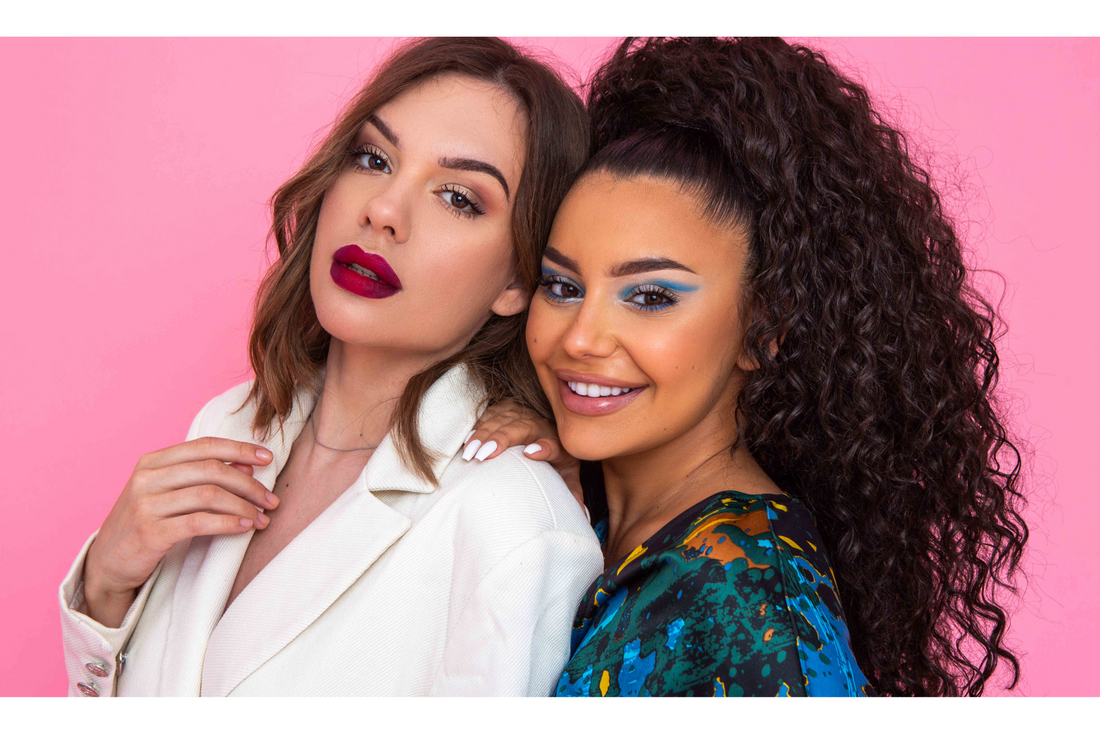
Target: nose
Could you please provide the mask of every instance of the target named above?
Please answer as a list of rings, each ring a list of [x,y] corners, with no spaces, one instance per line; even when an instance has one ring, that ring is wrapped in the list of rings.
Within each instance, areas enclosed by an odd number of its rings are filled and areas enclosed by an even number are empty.
[[[371,192],[365,202],[360,215],[360,225],[371,230],[380,237],[389,237],[399,244],[408,242],[411,226],[408,206],[409,194],[396,182],[391,182]]]
[[[590,290],[562,339],[562,347],[569,356],[579,360],[610,357],[619,346],[613,332],[613,319]]]

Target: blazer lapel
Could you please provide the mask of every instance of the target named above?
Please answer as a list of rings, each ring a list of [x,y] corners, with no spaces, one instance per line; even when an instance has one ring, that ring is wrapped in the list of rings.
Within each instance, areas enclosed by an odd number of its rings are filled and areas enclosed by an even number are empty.
[[[192,539],[173,593],[166,648],[163,659],[159,696],[198,696],[201,692],[202,673],[208,642],[221,617],[239,567],[254,531],[239,535],[204,536]],[[312,409],[315,398],[309,390],[301,390],[281,431],[277,429],[267,440],[260,441],[253,433],[251,425],[256,410],[251,402],[238,412],[227,415],[215,434],[220,437],[259,443],[271,450],[274,457],[271,463],[255,470],[253,476],[270,490],[288,459],[290,450]]]
[[[202,675],[202,694],[208,696],[227,696],[241,681],[270,659],[308,627],[368,569],[380,555],[408,530],[412,523],[406,516],[388,507],[368,490],[361,474],[360,479],[309,525],[257,575],[228,608],[210,637]]]
[[[165,658],[165,670],[188,670],[179,676],[181,690],[161,694],[225,696],[300,634],[368,570],[373,563],[411,527],[411,520],[372,495],[376,491],[433,492],[435,487],[404,465],[390,432],[376,450],[355,483],[262,569],[226,610],[224,606],[252,534],[195,539],[188,554],[173,601],[171,654]],[[419,412],[419,433],[423,444],[435,457],[431,469],[438,480],[476,419],[477,409],[485,396],[472,383],[467,367],[459,365],[446,372],[425,394]],[[280,438],[264,444],[276,454],[274,462],[254,476],[270,489],[287,460],[290,448],[311,412],[315,397],[303,390]],[[241,431],[251,424],[253,411],[246,409],[226,420],[231,431]]]

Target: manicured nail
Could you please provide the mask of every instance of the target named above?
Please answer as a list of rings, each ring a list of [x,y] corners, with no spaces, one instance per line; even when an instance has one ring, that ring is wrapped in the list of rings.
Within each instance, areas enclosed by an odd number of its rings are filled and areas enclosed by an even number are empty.
[[[536,443],[528,445],[524,448],[523,453],[526,455],[532,455],[541,451],[542,450],[542,446]]]
[[[252,525],[252,521],[248,519],[242,518],[239,521],[242,528],[249,529]]]
[[[472,430],[471,430],[467,436],[465,438],[463,442],[464,446],[470,439],[474,434],[476,432],[476,428]]]
[[[465,461],[469,461],[477,452],[481,445],[481,440],[472,440],[467,446],[462,456]]]
[[[269,461],[273,458],[273,454],[268,450],[264,448],[257,448],[255,452],[257,459],[264,461]]]
[[[279,503],[278,497],[270,491],[266,491],[265,498],[268,504],[273,508],[277,507]]]
[[[260,511],[257,511],[257,518],[256,522],[260,528],[264,528],[270,523],[270,519]]]
[[[494,441],[489,441],[482,446],[480,450],[476,453],[475,458],[480,461],[482,461],[492,453],[497,447],[497,443]]]

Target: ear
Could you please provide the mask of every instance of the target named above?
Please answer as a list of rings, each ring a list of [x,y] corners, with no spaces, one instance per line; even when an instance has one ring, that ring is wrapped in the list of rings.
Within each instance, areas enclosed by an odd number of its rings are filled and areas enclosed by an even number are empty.
[[[743,349],[738,356],[736,363],[739,368],[744,371],[751,371],[757,369],[760,365],[749,355],[748,351]],[[776,356],[779,349],[779,345],[783,339],[782,335],[779,339],[773,339],[769,345],[769,351],[772,358]]]
[[[522,282],[517,279],[506,287],[493,302],[491,309],[494,314],[505,317],[516,315],[524,311],[530,303],[531,295]]]

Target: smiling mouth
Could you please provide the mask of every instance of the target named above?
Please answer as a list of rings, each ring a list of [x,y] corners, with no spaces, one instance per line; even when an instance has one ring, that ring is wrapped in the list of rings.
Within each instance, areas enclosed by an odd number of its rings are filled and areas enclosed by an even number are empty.
[[[571,391],[575,394],[588,397],[598,397],[617,396],[631,392],[633,388],[607,387],[609,386],[580,382],[570,381],[566,383]]]

